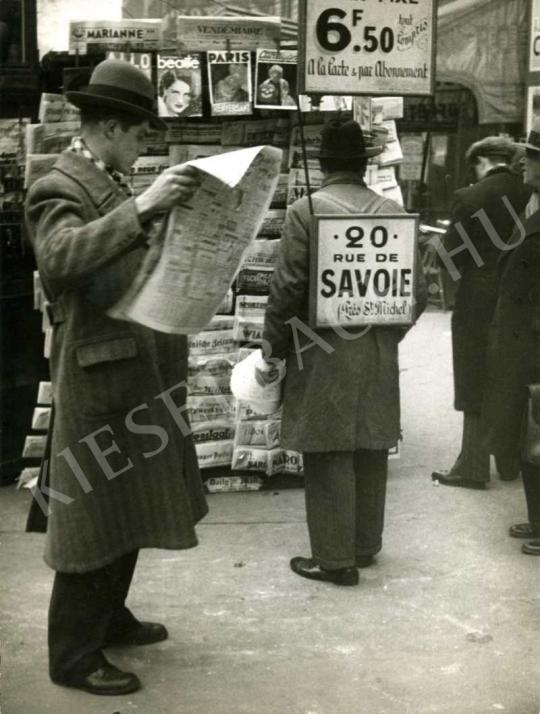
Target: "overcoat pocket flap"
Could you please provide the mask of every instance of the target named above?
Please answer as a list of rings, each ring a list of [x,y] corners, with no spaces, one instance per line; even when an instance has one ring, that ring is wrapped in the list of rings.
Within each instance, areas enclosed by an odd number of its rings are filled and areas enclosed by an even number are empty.
[[[100,363],[127,359],[135,357],[138,353],[137,343],[134,337],[117,337],[97,342],[87,343],[76,348],[76,356],[78,365],[82,367],[88,367]]]

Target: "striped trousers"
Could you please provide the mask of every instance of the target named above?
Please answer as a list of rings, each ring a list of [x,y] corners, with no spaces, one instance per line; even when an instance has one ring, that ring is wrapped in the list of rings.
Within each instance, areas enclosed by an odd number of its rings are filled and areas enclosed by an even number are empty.
[[[361,449],[353,452],[342,452],[304,453],[305,493],[307,522],[313,558],[318,565],[329,570],[347,567],[354,567],[357,557],[375,554],[381,550],[385,508],[388,454],[387,450],[373,450]]]

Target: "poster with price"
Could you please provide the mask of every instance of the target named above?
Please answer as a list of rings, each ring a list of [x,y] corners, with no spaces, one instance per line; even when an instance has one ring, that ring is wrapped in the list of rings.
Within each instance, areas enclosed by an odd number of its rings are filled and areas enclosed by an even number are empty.
[[[362,95],[432,95],[434,91],[435,65],[436,0],[324,0],[300,0],[299,67],[300,93]]]
[[[533,0],[531,7],[531,19],[530,40],[529,63],[529,71],[532,72],[540,71],[540,0]]]
[[[315,328],[379,325],[412,325],[414,314],[418,215],[404,214],[319,215],[314,217],[314,242],[311,249],[310,282],[310,325]]]

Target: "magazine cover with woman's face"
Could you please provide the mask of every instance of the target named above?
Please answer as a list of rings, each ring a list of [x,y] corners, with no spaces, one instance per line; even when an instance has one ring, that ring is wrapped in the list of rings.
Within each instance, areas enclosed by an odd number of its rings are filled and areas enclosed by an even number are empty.
[[[196,54],[183,55],[179,54],[159,54],[157,60],[158,115],[163,118],[188,117],[202,117],[202,79],[200,55]]]

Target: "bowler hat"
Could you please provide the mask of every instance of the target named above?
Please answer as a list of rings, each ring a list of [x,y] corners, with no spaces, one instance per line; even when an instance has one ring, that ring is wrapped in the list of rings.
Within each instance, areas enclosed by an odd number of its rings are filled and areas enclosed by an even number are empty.
[[[121,60],[109,59],[98,64],[94,69],[87,87],[78,91],[66,91],[66,97],[71,103],[80,108],[96,106],[119,110],[126,113],[149,120],[152,126],[157,129],[166,129],[167,124],[158,118],[154,110],[155,93],[153,85],[143,72],[129,63]]]
[[[472,144],[466,152],[466,160],[471,164],[475,164],[479,157],[483,157],[501,160],[510,163],[516,152],[516,146],[510,138],[497,136],[489,136]]]
[[[384,147],[380,145],[373,145],[364,135],[360,126],[357,121],[349,120],[344,122],[338,119],[335,119],[327,123],[324,127],[321,134],[321,147],[318,156],[321,158],[332,158],[349,159],[370,158],[382,153]]]
[[[529,134],[526,142],[518,143],[515,144],[516,147],[523,148],[534,151],[540,152],[540,119],[536,119],[534,124]]]

